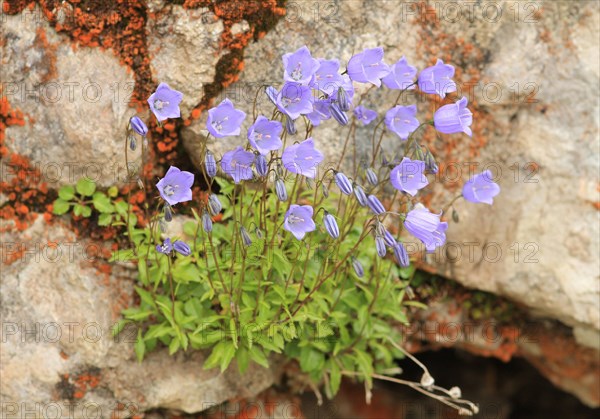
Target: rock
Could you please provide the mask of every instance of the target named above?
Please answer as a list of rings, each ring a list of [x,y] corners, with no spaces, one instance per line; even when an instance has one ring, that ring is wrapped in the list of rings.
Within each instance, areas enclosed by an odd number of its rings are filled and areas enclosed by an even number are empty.
[[[168,13],[158,13],[157,19],[149,19],[147,25],[152,74],[156,82],[164,82],[184,94],[181,105],[182,117],[187,118],[194,106],[198,104],[202,98],[204,85],[213,81],[218,60],[227,50],[219,50],[219,40],[224,27],[222,22],[207,8],[201,8],[193,10],[187,10],[180,6],[169,6]]]
[[[600,281],[597,258],[600,253],[600,235],[598,223],[598,114],[599,66],[597,42],[599,35],[599,7],[597,3],[546,2],[542,4],[505,1],[486,6],[474,5],[474,15],[452,1],[419,4],[354,1],[339,2],[315,11],[305,2],[288,4],[288,14],[263,39],[245,48],[245,69],[239,81],[222,92],[215,104],[227,97],[248,114],[240,136],[209,141],[208,147],[217,155],[247,142],[244,134],[251,123],[256,89],[265,84],[282,85],[281,55],[307,44],[314,57],[339,58],[343,66],[354,52],[379,45],[384,47],[388,64],[405,55],[409,62],[421,69],[439,57],[455,65],[461,94],[468,96],[474,115],[474,136],[443,136],[442,143],[432,138],[426,141],[443,165],[437,180],[444,181],[425,194],[431,209],[439,212],[470,176],[489,167],[503,190],[491,207],[459,200],[454,206],[462,221],[449,225],[447,245],[421,260],[420,246],[414,238],[406,237],[408,244],[423,267],[453,278],[468,287],[489,291],[526,305],[534,315],[558,320],[572,328],[578,344],[597,348],[600,344]],[[315,129],[312,135],[319,149],[325,153],[325,167],[338,164],[347,130],[341,130],[332,119]],[[197,165],[201,146],[205,134],[206,113],[182,131],[183,142]],[[392,106],[396,94],[379,91],[369,94],[363,105],[384,112]],[[357,154],[370,161],[372,127],[357,129]],[[261,93],[258,104],[259,113],[270,116],[273,105]],[[417,100],[421,113],[434,108],[436,104]],[[383,147],[390,155],[397,141],[387,137]],[[351,173],[353,169],[347,152],[343,167]],[[415,103],[415,95],[409,96],[408,103]]]
[[[131,302],[133,280],[131,272],[114,267],[111,275],[98,272],[98,256],[107,244],[80,240],[65,227],[47,225],[42,217],[38,217],[33,225],[23,233],[2,233],[2,278],[0,302],[2,321],[0,368],[3,417],[24,417],[25,413],[33,411],[39,416],[53,417],[50,412],[74,413],[74,417],[85,417],[86,411],[100,411],[99,417],[124,417],[153,408],[171,408],[191,413],[199,411],[237,396],[250,397],[273,384],[274,371],[254,366],[241,377],[234,366],[221,375],[217,370],[203,370],[202,365],[206,355],[200,351],[171,357],[165,349],[150,353],[141,364],[136,361],[133,349],[136,333],[127,329],[114,339],[110,331],[120,317],[119,312]]]
[[[57,34],[49,25],[40,9],[36,8],[26,13],[15,15],[2,15],[2,94],[14,108],[21,110],[26,116],[25,126],[11,126],[6,129],[7,145],[9,150],[29,158],[40,171],[44,180],[52,187],[73,183],[80,177],[87,176],[106,186],[116,183],[124,173],[123,154],[124,128],[134,112],[127,104],[134,84],[133,77],[111,52],[84,47],[75,49],[67,36]]]

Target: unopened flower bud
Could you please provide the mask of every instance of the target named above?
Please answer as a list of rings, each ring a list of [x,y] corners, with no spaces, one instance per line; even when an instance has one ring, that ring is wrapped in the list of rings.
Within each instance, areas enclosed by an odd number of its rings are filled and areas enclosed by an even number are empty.
[[[276,166],[276,172],[277,176],[282,177],[283,177],[283,169],[281,164],[279,162]]]
[[[329,107],[331,114],[336,121],[341,125],[344,126],[348,124],[348,118],[345,112],[342,111],[337,103],[333,102],[334,103],[331,103]]]
[[[338,186],[342,193],[348,195],[352,194],[353,190],[352,184],[351,183],[348,178],[344,174],[340,172],[336,172],[335,175],[335,182],[337,186]]]
[[[359,260],[354,257],[352,257],[352,265],[355,272],[358,277],[361,278],[364,276],[364,269],[362,265],[359,261]]]
[[[248,247],[249,246],[252,244],[252,241],[246,229],[242,226],[241,228],[240,226],[240,233],[244,246]]]
[[[277,105],[277,100],[276,100],[278,93],[276,89],[272,86],[268,86],[267,88],[266,86],[265,92],[270,101],[275,105]]]
[[[417,145],[415,147],[415,159],[423,161],[425,158],[424,154],[422,150],[421,146]]]
[[[217,166],[215,158],[213,154],[208,150],[207,149],[205,156],[205,165],[206,173],[209,177],[213,178],[212,177],[216,176],[217,170]]]
[[[255,165],[257,172],[260,176],[266,176],[267,174],[268,168],[268,164],[266,159],[264,155],[260,154],[258,154],[255,159]]]
[[[211,218],[209,214],[205,211],[204,211],[201,217],[202,226],[204,231],[208,233],[212,232],[213,227],[213,223]]]
[[[431,387],[434,383],[435,381],[433,377],[427,372],[425,372],[422,376],[420,382],[420,384],[424,387]]]
[[[295,121],[288,116],[286,114],[285,118],[285,122],[286,130],[288,133],[289,134],[293,136],[293,135],[297,134],[297,129],[295,125]]]
[[[262,239],[264,236],[261,230],[257,227],[255,229],[255,233],[258,239]]]
[[[159,227],[161,231],[162,234],[166,233],[167,229],[167,224],[164,219],[165,218],[160,218],[159,221]]]
[[[374,214],[379,215],[385,213],[386,211],[383,205],[377,197],[373,195],[369,195],[367,198],[367,204],[371,210]]]
[[[171,222],[173,217],[172,209],[170,205],[167,203],[165,203],[164,208],[164,218],[166,222]]]
[[[137,147],[137,141],[134,135],[130,134],[128,137],[129,145],[129,147],[131,151],[135,151]]]
[[[425,160],[426,168],[429,172],[433,174],[437,174],[439,170],[438,166],[432,153],[428,150],[427,151],[425,156]]]
[[[394,247],[397,243],[396,239],[394,237],[390,232],[386,230],[383,235],[384,240],[389,247]]]
[[[358,185],[354,184],[353,191],[356,198],[358,202],[362,207],[367,206],[367,197],[364,191],[360,185]]]
[[[191,251],[190,247],[187,243],[180,241],[175,241],[173,244],[173,249],[179,253],[184,256],[188,256],[191,255]]]
[[[338,93],[337,97],[339,106],[339,109],[344,112],[348,112],[350,109],[350,101],[348,100],[348,96],[346,91],[341,85],[338,89]]]
[[[335,239],[339,238],[339,228],[334,216],[329,213],[326,210],[323,218],[323,222],[326,230],[331,237]]]
[[[325,198],[327,198],[329,197],[329,193],[328,188],[325,184],[326,183],[322,183],[322,191]]]
[[[458,212],[454,209],[453,208],[452,215],[452,220],[456,223],[460,222],[459,221],[459,216]]]
[[[382,258],[386,256],[387,251],[384,239],[380,236],[376,236],[375,240],[377,253]]]
[[[313,179],[308,177],[306,177],[305,180],[306,186],[311,190],[315,187],[315,183]]]
[[[282,179],[281,178],[277,178],[275,182],[275,188],[278,199],[283,202],[287,200],[288,198],[287,191],[284,183]]]
[[[408,267],[410,264],[410,262],[408,254],[403,244],[399,242],[398,242],[393,246],[394,256],[395,258],[397,263],[402,267]]]
[[[137,184],[139,188],[143,190],[144,188],[144,184],[141,178],[138,177],[137,180]]]
[[[366,171],[366,178],[369,183],[374,186],[376,186],[378,183],[378,179],[377,175],[373,169],[372,168],[368,168]]]
[[[211,215],[215,216],[220,213],[222,209],[222,205],[220,201],[217,196],[218,195],[212,194],[211,194],[208,199],[208,209]]]
[[[131,129],[141,136],[146,136],[148,129],[144,122],[138,117],[137,116],[133,116],[130,120],[129,122]]]

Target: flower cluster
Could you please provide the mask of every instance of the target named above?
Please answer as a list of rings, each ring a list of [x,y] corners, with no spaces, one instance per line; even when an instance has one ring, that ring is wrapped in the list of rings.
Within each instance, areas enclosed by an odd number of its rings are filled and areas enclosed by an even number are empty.
[[[288,323],[298,325],[333,314],[338,324],[342,347],[294,345],[295,331],[287,343],[264,344],[263,349],[277,352],[284,349],[300,360],[301,368],[319,378],[325,368],[331,376],[333,394],[339,384],[339,361],[328,353],[350,354],[357,370],[368,380],[371,359],[366,348],[395,333],[390,329],[379,335],[368,324],[372,316],[400,320],[390,306],[403,299],[405,285],[391,280],[393,275],[414,269],[403,241],[408,233],[423,243],[426,253],[445,245],[449,223],[445,218],[448,210],[459,197],[471,202],[491,204],[501,190],[487,170],[464,183],[462,192],[442,208],[428,209],[418,199],[439,169],[434,154],[421,142],[422,134],[429,127],[442,134],[471,134],[472,115],[466,98],[455,97],[454,67],[441,61],[420,71],[403,57],[391,65],[385,62],[383,47],[367,49],[354,55],[344,66],[337,58],[314,58],[307,46],[282,56],[282,85],[262,87],[271,109],[261,110],[255,102],[251,118],[227,98],[207,111],[206,136],[201,152],[203,163],[199,169],[208,188],[205,199],[193,203],[194,174],[172,166],[155,185],[159,195],[158,211],[149,222],[146,233],[137,233],[130,220],[128,236],[147,259],[140,267],[147,289],[167,288],[170,298],[155,297],[157,303],[150,307],[165,325],[147,331],[145,339],[155,344],[157,338],[168,344],[171,352],[187,346],[205,327],[184,326],[200,315],[212,320],[215,330],[228,330],[264,317],[279,324]],[[242,367],[250,359],[262,365],[266,362],[262,353],[236,335],[230,343],[218,342],[206,365],[227,367],[235,355]],[[162,82],[147,101],[158,122],[179,117],[182,94]],[[193,245],[161,235],[173,217],[173,206],[191,201],[195,224],[186,230],[193,239]],[[317,127],[328,122],[349,127],[337,161],[326,161]],[[403,93],[418,89],[422,94],[438,96],[442,104],[430,120],[419,120],[417,105],[408,103]],[[370,91],[381,87],[398,93],[392,108],[377,110],[367,106]],[[209,136],[226,145],[225,137],[245,135],[244,144],[218,155],[207,148]],[[357,156],[356,130],[374,124],[370,151]],[[129,139],[136,133],[145,139],[149,129],[139,117],[131,118],[128,128]],[[334,310],[358,310],[359,327],[352,324],[352,317]],[[433,387],[433,378],[422,384],[424,391]],[[359,287],[348,286],[347,278],[355,279]],[[150,296],[141,289],[142,300],[147,303]],[[351,165],[345,152],[354,149]],[[159,277],[151,284],[148,271]],[[403,294],[395,299],[400,286]],[[383,308],[374,303],[378,298]]]

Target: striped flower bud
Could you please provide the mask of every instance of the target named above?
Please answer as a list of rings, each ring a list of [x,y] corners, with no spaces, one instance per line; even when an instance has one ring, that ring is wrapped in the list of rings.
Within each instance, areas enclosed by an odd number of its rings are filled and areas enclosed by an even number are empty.
[[[402,267],[408,267],[410,264],[409,257],[407,252],[403,244],[399,242],[398,242],[393,246],[394,256],[395,258],[397,263]]]
[[[352,257],[352,266],[356,274],[359,278],[362,278],[364,275],[364,269],[362,265],[359,261],[359,260],[354,257]]]
[[[384,236],[387,230],[384,224],[378,221],[375,227],[376,234],[379,236]]]
[[[324,184],[326,183],[322,183],[322,192],[325,198],[328,198],[329,196],[329,192],[328,187]]]
[[[286,130],[292,136],[297,134],[297,129],[295,125],[295,121],[288,116],[286,114],[285,118],[285,122]]]
[[[205,156],[205,167],[207,175],[212,178],[212,177],[216,176],[217,170],[217,166],[215,158],[213,154],[208,150],[207,149]]]
[[[242,226],[241,228],[240,226],[240,233],[244,246],[248,247],[249,246],[252,244],[252,241],[250,236],[246,229]]]
[[[332,238],[337,239],[339,236],[339,228],[334,216],[329,213],[326,210],[324,215],[323,220],[324,225],[327,232]]]
[[[452,220],[456,223],[460,222],[459,221],[459,216],[458,212],[454,209],[453,208],[452,215]]]
[[[173,244],[173,249],[179,253],[184,256],[188,256],[191,255],[191,250],[189,245],[184,242],[180,241],[175,241]]]
[[[165,203],[163,211],[164,213],[164,220],[167,222],[171,222],[173,217],[172,210],[171,206],[167,203]]]
[[[378,183],[378,177],[374,170],[372,168],[368,168],[366,171],[366,178],[369,183],[374,186],[376,186]]]
[[[213,216],[215,216],[220,213],[222,209],[222,205],[220,201],[217,196],[218,195],[212,194],[211,194],[208,199],[208,207],[209,213]]]
[[[351,183],[348,178],[344,174],[340,172],[336,172],[335,175],[335,182],[337,186],[338,186],[342,193],[348,195],[352,194],[353,190],[352,184]]]
[[[337,103],[334,102],[330,104],[329,109],[333,117],[340,125],[344,126],[348,124],[348,118],[345,112],[342,111]]]
[[[385,257],[387,252],[385,242],[383,238],[383,237],[378,235],[375,239],[376,247],[377,252],[380,257]]]
[[[386,211],[383,205],[377,197],[373,195],[369,195],[367,199],[367,204],[371,210],[371,211],[377,215],[383,214]]]
[[[139,117],[135,116],[134,116],[130,119],[129,123],[131,129],[141,136],[146,136],[148,129],[146,125]]]
[[[281,164],[279,162],[276,166],[276,172],[277,176],[282,177],[283,175],[283,169]]]
[[[394,237],[390,232],[386,230],[383,235],[384,240],[386,244],[390,247],[394,247],[397,243],[396,239]]]
[[[414,155],[415,153],[415,159],[417,160],[424,161],[425,157],[425,156],[420,145],[416,145]]]
[[[364,191],[360,185],[358,185],[354,184],[353,192],[359,204],[364,207],[368,205],[367,198],[367,197]]]
[[[204,231],[208,233],[212,232],[213,227],[213,223],[211,218],[209,214],[205,211],[204,211],[201,217],[202,226]]]
[[[348,96],[346,91],[341,85],[338,89],[338,93],[337,97],[339,105],[339,107],[342,111],[347,112],[350,110],[350,101],[348,100]]]
[[[257,227],[255,229],[255,233],[258,239],[262,239],[264,236],[261,230]]]
[[[128,137],[129,145],[129,147],[131,151],[135,151],[137,147],[137,141],[134,135],[130,134]]]
[[[307,188],[311,190],[314,189],[315,185],[314,179],[307,177],[306,176],[305,181]]]
[[[267,88],[266,86],[265,92],[267,96],[272,103],[277,106],[277,97],[278,93],[276,89],[272,86],[268,86]]]
[[[427,151],[425,157],[425,166],[428,171],[433,174],[437,174],[439,170],[438,166],[432,153],[428,150]]]
[[[283,202],[287,201],[288,197],[286,188],[284,183],[282,179],[281,178],[277,178],[275,182],[275,188],[278,199]]]
[[[266,176],[267,174],[268,168],[268,164],[265,156],[261,154],[257,154],[255,160],[255,165],[257,172],[260,176]]]
[[[137,184],[139,188],[143,190],[144,188],[144,184],[141,178],[138,177],[137,180]]]

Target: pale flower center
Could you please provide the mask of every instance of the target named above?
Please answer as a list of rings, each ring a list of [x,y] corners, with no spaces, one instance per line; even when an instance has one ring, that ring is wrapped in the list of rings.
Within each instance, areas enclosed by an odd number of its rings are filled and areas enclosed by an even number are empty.
[[[166,196],[172,196],[175,194],[176,190],[176,187],[177,189],[179,185],[167,185],[163,188],[163,192],[164,192]]]
[[[163,101],[159,99],[156,99],[153,104],[155,109],[158,111],[162,110],[165,107],[169,105],[169,102],[167,101]]]

